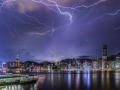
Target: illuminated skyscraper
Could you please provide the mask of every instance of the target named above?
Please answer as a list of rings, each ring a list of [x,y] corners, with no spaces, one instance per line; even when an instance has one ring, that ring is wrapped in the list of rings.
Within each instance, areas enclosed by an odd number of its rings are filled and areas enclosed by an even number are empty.
[[[105,70],[107,68],[107,64],[108,54],[108,49],[107,45],[103,45],[102,52],[102,70]]]
[[[103,48],[103,57],[101,57],[105,60],[107,60],[108,54],[108,50],[107,45],[104,45]]]
[[[20,66],[20,60],[18,56],[16,58],[16,67],[19,68]]]
[[[15,66],[16,66],[16,73],[20,73],[20,60],[18,55],[17,54]]]

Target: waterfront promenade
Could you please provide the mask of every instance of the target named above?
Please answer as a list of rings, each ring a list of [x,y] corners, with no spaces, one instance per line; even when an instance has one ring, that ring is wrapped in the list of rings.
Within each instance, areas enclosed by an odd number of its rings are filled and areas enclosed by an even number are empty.
[[[38,80],[38,76],[34,76],[24,75],[2,75],[0,78],[0,86],[4,85],[17,84],[31,83],[33,82],[33,83],[37,81]]]

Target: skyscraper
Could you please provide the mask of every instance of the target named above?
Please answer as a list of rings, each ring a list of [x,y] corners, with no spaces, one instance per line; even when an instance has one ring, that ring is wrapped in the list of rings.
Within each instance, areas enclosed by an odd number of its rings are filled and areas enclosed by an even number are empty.
[[[15,63],[16,68],[16,72],[17,74],[20,73],[20,62],[19,55],[17,55],[16,60],[16,65]]]
[[[107,68],[107,63],[108,53],[108,49],[107,45],[103,45],[102,52],[102,70],[108,69]]]
[[[103,52],[102,58],[103,60],[107,60],[108,54],[108,49],[107,45],[104,45],[103,48],[102,54]]]
[[[20,60],[18,56],[16,58],[16,67],[19,68],[20,66]]]

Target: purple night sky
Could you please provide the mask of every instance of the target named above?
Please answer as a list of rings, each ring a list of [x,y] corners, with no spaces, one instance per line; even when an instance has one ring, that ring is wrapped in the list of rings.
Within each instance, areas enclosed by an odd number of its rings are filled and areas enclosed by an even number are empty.
[[[120,50],[120,9],[120,0],[0,0],[0,55],[0,59],[1,61],[6,60],[14,60],[17,54],[19,54],[21,59],[24,60],[59,60],[57,59],[72,57],[84,55],[95,56],[101,56],[101,49],[103,44],[107,44],[109,47],[109,52],[110,54],[119,52]]]

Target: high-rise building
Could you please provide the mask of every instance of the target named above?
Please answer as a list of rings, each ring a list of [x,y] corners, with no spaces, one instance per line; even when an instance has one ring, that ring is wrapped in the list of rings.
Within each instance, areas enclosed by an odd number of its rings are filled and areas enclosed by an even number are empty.
[[[16,67],[19,68],[20,66],[20,61],[19,57],[16,57]]]
[[[107,68],[108,64],[107,66],[108,53],[108,49],[107,45],[103,45],[102,52],[102,70],[108,69]]]
[[[18,55],[17,55],[15,63],[16,69],[16,73],[20,73],[20,60]]]
[[[107,60],[108,54],[108,49],[107,45],[104,45],[103,48],[102,54],[102,58],[103,60]]]
[[[120,70],[120,55],[117,55],[116,58],[114,66],[116,70]]]

